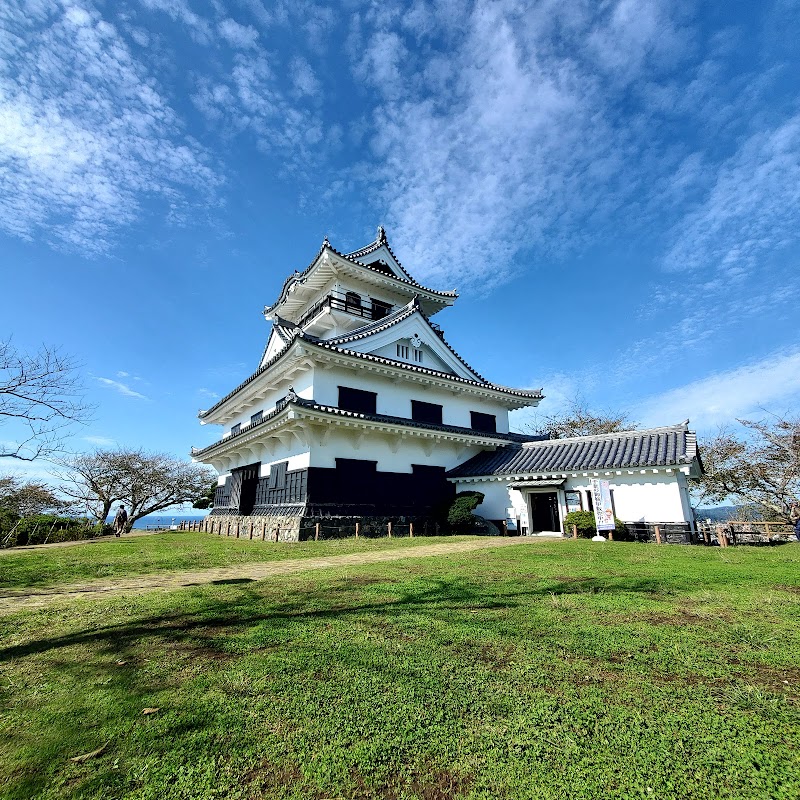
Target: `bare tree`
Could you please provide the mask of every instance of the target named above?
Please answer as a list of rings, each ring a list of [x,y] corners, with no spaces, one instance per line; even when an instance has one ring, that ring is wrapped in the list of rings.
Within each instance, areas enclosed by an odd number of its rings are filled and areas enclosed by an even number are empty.
[[[91,452],[61,457],[57,461],[59,468],[54,471],[56,476],[61,479],[61,493],[82,513],[95,518],[101,525],[105,522],[115,502],[121,501],[126,492],[127,452],[120,450],[96,450]]]
[[[123,503],[129,508],[128,531],[138,519],[171,506],[194,502],[205,495],[214,473],[210,468],[178,459],[168,454],[147,452],[141,449],[118,449],[111,451],[97,451],[72,457],[63,463],[67,469],[60,474],[64,482],[64,493],[78,503],[102,523],[106,520],[115,502]]]
[[[61,450],[66,428],[76,423],[86,423],[91,416],[92,408],[84,402],[82,384],[78,376],[76,364],[56,349],[44,346],[34,355],[18,352],[9,339],[0,343],[0,424],[10,424],[23,432],[18,441],[0,444],[0,456],[28,461],[51,455]]]
[[[766,518],[789,522],[790,504],[800,496],[800,418],[774,416],[762,421],[738,420],[743,429],[739,435],[729,428],[721,428],[715,436],[700,443],[705,473],[696,482],[697,490],[704,502],[724,502],[729,499],[741,505],[757,507]]]
[[[597,435],[635,429],[639,425],[624,412],[598,411],[591,410],[583,398],[577,396],[570,401],[566,410],[560,413],[549,415],[537,415],[524,425],[525,432],[536,435],[547,436],[553,439]]]
[[[56,494],[52,487],[37,481],[26,481],[11,475],[0,476],[0,509],[5,509],[20,517],[41,514],[47,512],[59,512],[64,510],[67,504],[60,498]]]

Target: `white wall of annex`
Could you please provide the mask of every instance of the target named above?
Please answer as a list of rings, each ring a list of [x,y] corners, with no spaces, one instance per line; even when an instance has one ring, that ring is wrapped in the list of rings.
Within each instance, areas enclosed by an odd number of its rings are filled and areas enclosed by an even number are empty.
[[[614,504],[617,517],[625,522],[690,522],[692,517],[688,497],[685,478],[680,472],[649,473],[608,477],[610,488],[613,492]],[[489,519],[503,519],[506,515],[506,508],[513,507],[524,520],[527,516],[526,493],[509,487],[505,481],[481,481],[477,482],[460,482],[456,484],[457,492],[475,490],[485,493],[485,500],[474,513]],[[563,490],[580,490],[583,509],[588,510],[586,494],[590,489],[589,478],[566,478]],[[559,494],[561,520],[566,512],[562,490]]]
[[[344,386],[377,393],[377,413],[411,419],[411,399],[443,405],[443,424],[471,428],[470,410],[495,415],[497,422],[497,432],[508,433],[508,409],[498,403],[463,392],[455,386],[453,391],[402,380],[395,382],[364,370],[349,370],[336,367],[329,370],[315,369],[314,392],[315,401],[325,405],[338,406],[338,386]]]

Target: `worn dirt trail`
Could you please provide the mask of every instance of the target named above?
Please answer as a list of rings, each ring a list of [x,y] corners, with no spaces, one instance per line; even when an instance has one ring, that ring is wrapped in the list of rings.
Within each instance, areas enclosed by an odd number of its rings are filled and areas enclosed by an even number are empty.
[[[331,567],[356,566],[414,558],[422,558],[510,546],[523,546],[553,539],[516,538],[490,538],[471,541],[417,546],[395,550],[381,550],[315,558],[302,558],[271,562],[253,563],[191,571],[165,572],[114,579],[98,579],[81,583],[61,585],[51,588],[17,589],[0,589],[0,614],[8,614],[20,610],[47,606],[66,600],[80,598],[97,599],[114,596],[136,594],[159,590],[166,591],[192,586],[229,581],[253,581]]]

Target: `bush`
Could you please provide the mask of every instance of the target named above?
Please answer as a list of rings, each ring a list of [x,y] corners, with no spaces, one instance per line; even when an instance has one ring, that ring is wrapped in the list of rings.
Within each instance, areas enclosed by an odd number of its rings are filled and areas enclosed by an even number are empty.
[[[597,534],[594,513],[589,511],[574,511],[567,514],[564,520],[564,535],[568,537],[572,537],[572,526],[576,525],[579,538],[590,538]],[[621,540],[628,538],[626,524],[615,517],[615,524],[614,539]]]
[[[447,521],[453,530],[458,531],[466,531],[473,527],[478,521],[472,512],[483,502],[485,495],[477,491],[466,491],[457,494],[455,499],[448,510]]]
[[[2,532],[0,546],[11,547],[87,539],[107,532],[86,519],[43,514],[14,519],[4,516],[0,516],[0,528]]]

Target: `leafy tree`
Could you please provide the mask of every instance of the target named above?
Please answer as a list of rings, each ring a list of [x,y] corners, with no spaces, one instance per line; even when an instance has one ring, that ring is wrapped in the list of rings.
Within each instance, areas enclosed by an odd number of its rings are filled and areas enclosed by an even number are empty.
[[[472,512],[483,502],[485,495],[478,491],[465,491],[457,494],[448,512],[447,519],[448,523],[456,530],[466,530],[475,522],[475,518]]]
[[[218,486],[218,482],[215,478],[211,483],[206,493],[193,503],[192,507],[196,509],[207,509],[213,507],[216,491]]]
[[[118,449],[111,451],[101,451],[75,456],[66,463],[66,471],[62,473],[65,493],[79,503],[101,523],[107,518],[115,501],[124,504],[128,510],[128,531],[138,519],[172,506],[195,502],[207,493],[208,487],[214,473],[210,468],[178,459],[168,454],[147,452],[141,449]]]
[[[525,432],[554,439],[605,434],[635,429],[639,424],[623,412],[599,411],[591,410],[582,398],[574,397],[565,411],[550,415],[536,415],[524,426]]]
[[[774,416],[762,421],[738,420],[741,430],[737,431],[727,427],[720,428],[716,435],[699,443],[705,473],[694,482],[702,502],[721,503],[732,499],[738,505],[759,508],[766,519],[789,522],[790,504],[800,496],[800,418]]]
[[[84,402],[82,385],[77,373],[75,363],[56,349],[43,346],[38,352],[30,354],[17,351],[10,340],[0,341],[0,424],[11,424],[24,431],[20,441],[0,445],[0,457],[29,461],[61,451],[66,428],[73,424],[87,422],[93,409]]]
[[[53,488],[43,483],[35,481],[23,481],[13,475],[0,476],[0,508],[20,517],[44,514],[49,511],[63,511],[67,504],[55,494]]]

